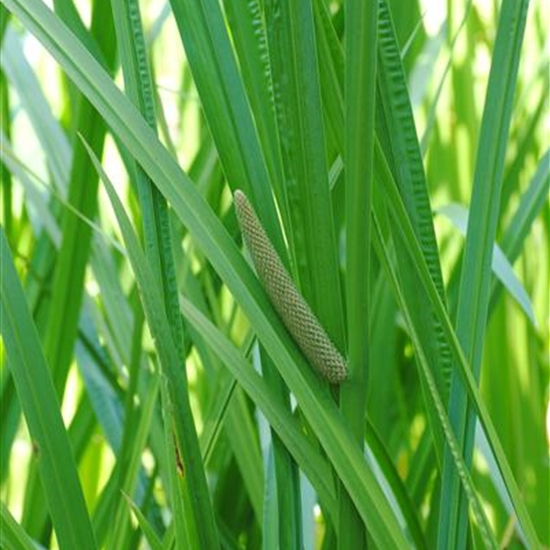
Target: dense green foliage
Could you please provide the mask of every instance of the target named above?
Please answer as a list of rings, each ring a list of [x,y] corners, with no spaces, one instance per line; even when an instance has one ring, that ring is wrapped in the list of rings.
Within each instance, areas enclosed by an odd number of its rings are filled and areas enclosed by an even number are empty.
[[[0,339],[0,547],[12,550],[240,549],[299,550],[538,548],[550,546],[549,305],[550,180],[548,10],[542,1],[510,0],[488,3],[381,0],[169,0],[53,0],[53,11],[41,0],[1,0],[0,125],[1,134]],[[262,222],[261,246],[281,259],[266,259],[258,278],[235,214],[234,191],[242,188]],[[330,385],[308,335],[318,333],[341,369],[345,356],[346,380]],[[291,276],[304,301],[285,276],[268,277],[272,267]],[[272,280],[291,289],[291,295],[270,286]],[[304,318],[315,331],[299,330]]]

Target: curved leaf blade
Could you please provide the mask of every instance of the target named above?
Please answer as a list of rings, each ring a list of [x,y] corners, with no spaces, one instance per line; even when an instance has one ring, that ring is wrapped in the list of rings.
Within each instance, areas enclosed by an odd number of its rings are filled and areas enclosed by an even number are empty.
[[[0,326],[21,406],[38,454],[38,466],[48,506],[60,545],[63,550],[78,548],[95,550],[96,544],[72,452],[60,411],[60,406],[35,326],[29,311],[4,232],[3,227],[0,232],[0,253],[2,277],[0,277]]]

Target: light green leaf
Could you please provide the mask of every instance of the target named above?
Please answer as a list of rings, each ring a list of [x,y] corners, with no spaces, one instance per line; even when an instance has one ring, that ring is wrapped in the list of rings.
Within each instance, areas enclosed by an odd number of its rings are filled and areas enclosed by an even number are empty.
[[[531,301],[523,286],[515,274],[512,266],[498,244],[493,245],[492,269],[494,273],[517,302],[535,327],[537,324]],[[459,231],[462,236],[466,235],[468,223],[468,209],[460,204],[454,203],[450,203],[436,209],[436,212],[442,215],[452,222],[455,228]]]

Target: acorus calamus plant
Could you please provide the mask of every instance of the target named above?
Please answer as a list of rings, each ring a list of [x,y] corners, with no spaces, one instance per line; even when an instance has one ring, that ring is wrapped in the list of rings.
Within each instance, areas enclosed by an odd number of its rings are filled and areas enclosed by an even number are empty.
[[[335,550],[453,550],[549,548],[549,398],[550,208],[548,8],[540,1],[459,2],[427,0],[0,0],[0,547],[12,550]]]

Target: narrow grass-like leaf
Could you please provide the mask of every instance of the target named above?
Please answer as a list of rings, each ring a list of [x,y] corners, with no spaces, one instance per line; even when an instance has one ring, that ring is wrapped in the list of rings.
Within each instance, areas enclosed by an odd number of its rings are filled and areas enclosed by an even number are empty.
[[[326,121],[325,125],[332,136],[336,152],[344,157],[344,104],[344,60],[342,47],[331,20],[328,6],[321,0],[315,0],[314,5],[319,72],[319,76]]]
[[[246,95],[244,85],[239,73],[233,49],[224,22],[220,4],[217,0],[208,0],[201,2],[188,2],[184,0],[171,0],[170,2],[207,119],[230,186],[244,188],[255,205],[264,213],[266,229],[280,255],[285,258],[285,250],[271,189],[270,179]]]
[[[3,229],[0,234],[0,253],[2,272],[0,279],[1,301],[1,330],[22,409],[30,432],[35,442],[39,470],[50,512],[62,550],[71,550],[75,548],[95,549],[96,545],[72,453],[60,412],[59,404],[37,332],[29,312]]]
[[[472,370],[475,380],[479,380],[481,360],[490,295],[492,247],[495,240],[499,210],[504,162],[520,55],[529,0],[504,0],[500,9],[499,21],[481,126],[469,220],[461,277],[456,327],[458,336]],[[448,451],[444,462],[441,501],[449,512],[443,517],[438,542],[440,550],[451,546],[459,550],[465,549],[467,534],[467,517],[464,501],[458,486],[458,482]],[[457,434],[467,465],[471,463],[473,450],[475,419],[469,410],[466,394],[455,371],[453,378],[449,408],[452,424]]]
[[[516,138],[518,142],[518,149],[510,166],[506,166],[506,169],[502,185],[502,196],[500,208],[501,213],[506,212],[514,192],[518,191],[519,183],[521,180],[521,173],[534,150],[538,149],[535,145],[537,138],[537,129],[540,125],[548,104],[549,95],[550,71],[550,60],[546,58],[546,62],[542,64],[545,69],[540,77],[542,81],[542,91],[537,106],[532,115],[526,122],[521,115],[521,121],[515,124],[522,129],[516,129],[516,134],[521,131],[521,135]],[[521,113],[523,110],[530,111],[530,106],[522,106],[522,100],[532,102],[532,98],[529,94],[527,98],[520,98],[516,103],[515,108]],[[530,83],[524,87],[526,96],[531,84]],[[511,133],[513,136],[513,129]]]
[[[141,511],[139,507],[131,498],[126,495],[124,495],[128,505],[135,515],[141,529],[146,539],[152,550],[162,550],[163,548],[162,542],[161,542],[150,523]]]
[[[423,549],[427,550],[428,544],[425,537],[418,517],[414,506],[408,494],[404,483],[388,452],[384,442],[370,421],[367,418],[366,441],[366,451],[368,455],[374,457],[375,464],[381,471],[388,486],[392,496],[395,500],[399,511],[403,516],[404,521],[406,525],[404,527],[408,532],[415,546],[418,550]]]
[[[460,454],[460,450],[455,436],[453,432],[442,400],[425,354],[422,343],[416,334],[416,330],[408,310],[407,304],[401,293],[396,275],[392,274],[391,277],[394,289],[400,303],[413,339],[415,343],[422,375],[425,379],[433,405],[441,422],[446,441],[452,451],[454,464],[458,475],[468,499],[482,536],[485,547],[497,550],[499,547],[477,494],[468,470]],[[384,262],[387,272],[392,273],[388,252],[384,250],[379,255]],[[378,228],[378,246],[383,249],[383,236]]]
[[[327,465],[318,454],[312,445],[303,435],[297,421],[279,402],[275,397],[273,390],[250,366],[233,344],[194,306],[188,300],[182,299],[182,310],[187,319],[213,344],[213,348],[227,368],[250,397],[262,411],[281,438],[317,491],[321,500],[335,518],[337,512],[334,488],[330,483],[330,472]]]
[[[158,376],[151,382],[146,402],[142,406],[139,412],[137,427],[131,432],[133,425],[129,418],[131,408],[127,406],[125,420],[126,433],[118,456],[117,465],[119,476],[119,481],[117,488],[127,494],[133,494],[138,480],[138,474],[141,464],[141,455],[149,434],[155,405],[158,394]],[[129,527],[126,504],[120,499],[116,499],[117,504],[113,514],[114,520],[113,534],[107,545],[113,548],[120,548],[124,546],[124,540],[128,535]],[[133,399],[134,393],[129,392],[129,399]],[[129,435],[133,436],[130,441]]]
[[[229,409],[225,422],[226,433],[231,440],[230,444],[241,473],[244,478],[244,483],[255,515],[259,524],[263,515],[263,500],[262,493],[264,485],[264,475],[261,458],[261,452],[257,440],[254,420],[249,410],[249,404],[246,400],[242,391],[238,387],[229,405]]]
[[[24,530],[13,517],[3,501],[0,505],[0,547],[12,550],[36,550],[36,546]]]
[[[48,311],[48,320],[44,345],[44,351],[53,373],[53,382],[59,397],[63,397],[78,329],[78,322],[83,296],[83,285],[90,247],[91,237],[91,228],[69,209],[63,211],[61,224],[62,236],[58,255],[55,262],[51,279],[51,306]],[[68,181],[67,199],[73,208],[88,218],[94,218],[97,207],[96,198],[98,179],[90,170],[91,166],[83,148],[77,145],[73,151],[72,163]],[[94,150],[99,154],[103,147],[106,129],[101,118],[86,99],[82,99],[82,106],[78,113],[77,126],[79,130],[89,136]],[[32,496],[43,490],[31,472],[28,483],[24,514],[25,523],[31,533],[41,533],[47,520],[44,509],[40,506],[41,498]],[[108,58],[112,62],[114,58],[114,48],[111,19],[99,14],[101,10],[96,6],[91,29],[94,34],[102,37]],[[103,20],[100,27],[99,19]]]
[[[168,207],[164,198],[140,166],[136,164],[135,171],[143,221],[146,254],[154,272],[158,274],[162,283],[162,291],[170,324],[180,360],[184,362],[183,339],[183,330],[179,309],[174,261],[172,255],[172,238],[168,216]],[[139,2],[114,1],[113,10],[127,94],[137,106],[150,126],[156,128],[153,91],[141,21]]]
[[[549,148],[540,159],[536,170],[532,177],[528,187],[521,198],[519,205],[503,235],[501,241],[501,247],[513,264],[520,254],[525,238],[529,232],[535,219],[543,208],[549,193],[550,187],[550,149]]]
[[[349,382],[343,386],[340,398],[340,407],[360,448],[364,446],[366,404],[370,363],[369,322],[371,311],[370,281],[371,265],[371,215],[375,130],[376,81],[378,18],[378,0],[353,0],[347,3],[345,13],[345,123],[344,138],[346,237],[346,300]],[[365,526],[346,493],[342,491],[340,497],[340,506],[338,547],[342,549],[351,548],[361,549],[366,548],[366,533]]]
[[[439,255],[431,215],[430,203],[412,108],[412,100],[409,94],[392,17],[388,2],[383,1],[380,8],[379,51],[377,129],[377,146],[381,164],[389,165],[417,237],[422,247],[422,251],[429,264],[431,275],[442,298],[444,294]],[[439,326],[432,311],[426,307],[427,299],[411,266],[406,243],[402,242],[398,235],[394,235],[396,257],[399,264],[398,275],[405,289],[404,296],[409,305],[409,310],[422,341],[439,388],[445,402],[450,378],[450,355]],[[433,407],[423,377],[420,378],[434,452],[427,453],[422,468],[431,469],[442,462],[442,450],[443,436],[439,423],[437,412]],[[432,506],[431,513],[437,513]],[[379,171],[379,166],[375,165],[375,170]],[[378,210],[378,216],[383,214]]]
[[[486,434],[496,462],[502,475],[506,482],[506,487],[519,521],[522,526],[531,546],[538,547],[537,536],[525,507],[520,491],[516,483],[495,429],[480,396],[477,386],[445,307],[430,276],[429,271],[398,191],[387,167],[385,171],[380,174],[380,181],[384,186],[387,197],[386,203],[392,215],[396,229],[400,232],[403,239],[408,245],[413,266],[424,287],[435,314],[440,322],[456,363],[458,373]],[[385,165],[381,162],[379,166]]]
[[[68,180],[67,167],[70,166],[71,152],[69,145],[59,126],[51,114],[51,110],[43,94],[38,81],[23,53],[19,39],[13,29],[9,29],[3,41],[1,61],[2,67],[9,79],[11,85],[17,89],[22,102],[22,106],[31,121],[45,153],[45,158],[52,175],[52,180],[57,189],[66,194]]]
[[[426,260],[432,277],[444,302],[443,282],[424,169],[411,105],[388,2],[384,0],[380,6],[379,45],[378,96],[380,108],[377,114],[378,125],[377,129],[381,144],[396,182]],[[421,334],[425,337],[426,351],[439,387],[445,400],[450,382],[450,361],[448,349],[442,335],[441,329],[434,320],[432,312],[423,307],[424,296],[411,291],[408,300],[417,302],[410,310],[416,324],[422,327]],[[400,275],[412,289],[418,284],[404,263]]]
[[[228,379],[227,377],[222,377],[225,382],[222,388],[221,392],[215,392],[216,398],[211,407],[207,412],[205,416],[204,425],[199,439],[202,455],[205,463],[207,465],[212,455],[213,449],[221,430],[222,422],[227,410],[230,401],[236,386],[235,380]]]
[[[185,472],[175,433],[176,429],[175,411],[169,394],[168,381],[164,375],[161,379],[161,406],[162,410],[164,443],[166,448],[166,454],[168,461],[168,475],[167,492],[170,496],[171,504],[173,513],[171,537],[171,542],[168,547],[174,546],[195,549],[200,548],[199,534],[192,520],[187,522],[187,507],[189,503],[184,486],[183,477]]]
[[[284,172],[292,225],[292,234],[288,236],[293,242],[298,262],[294,272],[300,290],[332,340],[339,349],[345,349],[344,318],[337,254],[336,235],[333,220],[327,173],[326,149],[312,7],[309,2],[296,2],[288,0],[276,3],[271,0],[265,3],[265,11],[274,87],[278,126],[283,158]]]
[[[172,250],[172,234],[170,224],[168,207],[165,199],[152,182],[141,166],[132,159],[135,164],[133,168],[141,209],[146,256],[153,272],[161,282],[161,293],[163,297],[167,317],[177,352],[180,365],[185,365],[185,357],[183,329],[178,300],[178,286]],[[141,18],[139,2],[114,1],[112,6],[125,83],[126,93],[138,108],[151,128],[156,130],[153,83],[150,73]],[[122,546],[121,530],[118,530],[119,538],[111,542],[112,547]],[[202,534],[202,541],[210,540],[211,545],[216,536]],[[206,516],[204,526],[213,532],[213,526],[207,522],[212,519]],[[189,476],[199,478],[204,474],[192,471]],[[190,510],[186,510],[191,522],[196,521]],[[188,524],[188,530],[200,531]],[[195,481],[200,488],[201,480]],[[186,377],[185,369],[182,369],[183,376]],[[201,501],[206,502],[202,494]]]
[[[266,480],[264,492],[264,500],[263,537],[262,543],[265,550],[278,550],[280,541],[279,531],[280,515],[278,509],[275,469],[273,458],[273,448],[272,445],[268,451],[266,473]]]
[[[537,325],[532,305],[528,295],[523,286],[516,276],[510,263],[499,246],[494,243],[492,257],[492,269],[495,275],[501,282],[523,310],[534,326]],[[468,210],[461,205],[454,203],[450,203],[438,208],[437,212],[450,220],[460,233],[465,236],[468,223]]]
[[[0,153],[3,163],[19,181],[24,189],[29,215],[33,224],[38,232],[41,226],[54,244],[58,247],[61,239],[61,234],[56,220],[55,220],[44,199],[44,194],[39,192],[25,171],[21,162],[16,158],[11,145],[4,134],[0,132]]]
[[[48,363],[52,367],[54,385],[60,398],[64,395],[64,391],[78,330],[78,322],[83,296],[84,280],[91,240],[91,228],[67,208],[62,213],[61,229],[62,233],[61,244],[54,264],[53,253],[48,254],[51,265],[46,264],[48,277],[51,269],[51,301],[48,305],[46,333],[44,340],[44,350]],[[98,180],[92,170],[84,148],[78,144],[73,151],[72,162],[68,177],[67,199],[73,208],[88,218],[94,218],[97,207],[96,198]],[[42,490],[35,473],[31,470],[28,477],[23,520],[29,532],[34,535],[42,534],[47,523],[47,512],[42,505],[43,499],[39,496]],[[105,136],[105,126],[100,116],[86,99],[80,97],[81,105],[75,120],[76,129],[88,135],[93,148],[98,154],[102,150]],[[91,34],[101,40],[108,68],[113,66],[115,48],[113,36],[112,18],[103,14],[101,3],[97,3],[92,13]],[[63,156],[60,161],[58,167],[62,166]],[[57,141],[59,136],[52,134]]]
[[[50,313],[44,348],[46,355],[54,370],[54,382],[58,394],[62,395],[69,367],[77,329],[82,295],[83,283],[91,236],[90,228],[71,212],[65,210],[62,223],[62,241],[52,281],[52,302],[55,304]],[[93,218],[97,208],[96,197],[98,180],[93,171],[85,150],[81,145],[77,145],[73,151],[71,171],[69,178],[68,200],[74,208],[89,218]],[[105,126],[95,109],[84,99],[77,123],[78,131],[89,137],[93,149],[98,155],[102,149],[105,136]],[[115,51],[112,18],[106,16],[98,6],[94,11],[92,23],[92,34],[100,38],[110,68],[114,61]]]
[[[91,149],[85,144],[95,166],[105,185],[122,232],[140,291],[148,323],[158,348],[164,375],[168,378],[168,393],[174,417],[175,426],[173,427],[176,437],[176,453],[180,453],[185,474],[184,493],[190,505],[185,510],[188,530],[197,535],[199,546],[214,549],[219,546],[218,537],[197,438],[190,407],[184,368],[177,355],[177,351],[162,304],[152,272],[145,260],[130,222],[113,187]],[[164,422],[169,422],[171,415]]]
[[[273,85],[263,9],[263,4],[258,0],[245,2],[225,2],[224,4],[236,52],[239,57],[241,76],[246,89],[274,194],[277,200],[283,228],[289,236],[292,231],[284,178],[279,139],[274,106]],[[293,459],[278,439],[277,433],[272,432],[274,455],[275,483],[279,516],[289,519],[283,522],[273,521],[277,524],[280,539],[279,544],[289,550],[302,547],[302,529],[300,521],[299,480]],[[261,367],[265,377],[270,380],[272,385],[279,388],[280,399],[290,407],[288,391],[278,372],[264,349],[261,349]],[[293,241],[287,239],[288,254],[291,259],[286,265],[296,265],[296,260]],[[250,477],[245,474],[245,481]]]
[[[262,2],[258,0],[250,0],[246,2],[238,2],[226,1],[224,3],[228,18],[228,22],[233,32],[232,37],[239,60],[242,79],[245,86],[262,148],[274,193],[276,198],[283,222],[283,226],[289,233],[291,228],[285,187],[284,183],[282,162],[275,115],[273,81],[272,77]]]

